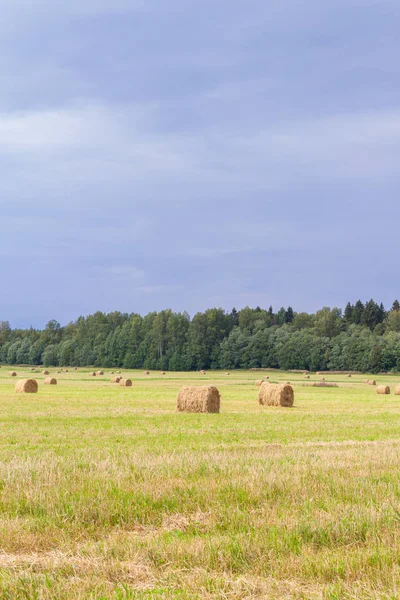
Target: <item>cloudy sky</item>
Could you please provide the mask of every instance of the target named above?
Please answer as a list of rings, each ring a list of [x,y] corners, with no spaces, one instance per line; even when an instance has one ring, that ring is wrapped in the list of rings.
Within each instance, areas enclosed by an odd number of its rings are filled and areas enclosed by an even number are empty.
[[[194,312],[213,306],[288,306],[311,312],[323,305],[343,305],[349,300],[373,298],[388,305],[400,294],[397,275],[400,207],[400,2],[396,0],[297,0],[68,0],[0,0],[0,166],[1,272],[0,317],[15,326],[42,326],[52,317],[63,323],[97,310],[147,313],[164,308]]]

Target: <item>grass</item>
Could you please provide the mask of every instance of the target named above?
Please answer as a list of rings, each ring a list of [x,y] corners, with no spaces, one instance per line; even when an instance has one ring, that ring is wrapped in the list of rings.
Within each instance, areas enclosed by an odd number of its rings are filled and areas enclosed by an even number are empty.
[[[134,381],[132,389],[109,384],[109,370],[104,377],[91,378],[86,370],[57,374],[58,387],[41,385],[45,375],[33,374],[39,382],[38,395],[15,395],[15,380],[8,376],[9,367],[0,368],[0,598],[55,599],[257,599],[400,599],[400,397],[392,395],[396,377],[376,377],[378,383],[387,383],[393,388],[391,396],[377,396],[374,388],[363,383],[365,376],[331,376],[339,388],[305,388],[302,374],[269,373],[271,381],[292,381],[295,391],[295,408],[289,409],[258,407],[255,380],[261,376],[250,372],[173,374],[127,372]],[[179,414],[175,412],[175,396],[181,385],[217,384],[223,397],[220,415]],[[33,376],[29,370],[17,368],[18,377]]]

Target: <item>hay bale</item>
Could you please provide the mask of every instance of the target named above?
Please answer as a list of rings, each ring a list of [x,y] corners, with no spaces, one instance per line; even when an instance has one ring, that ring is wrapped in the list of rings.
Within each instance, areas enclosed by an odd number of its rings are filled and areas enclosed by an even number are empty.
[[[49,375],[49,371],[47,370],[43,370],[42,373],[44,375]]]
[[[377,386],[376,391],[377,394],[384,395],[389,395],[390,393],[390,388],[389,386],[381,385],[379,386]]]
[[[145,371],[144,374],[146,375],[150,375],[150,372],[149,371]]]
[[[348,374],[348,377],[351,378],[353,376],[350,374]]]
[[[9,376],[12,377],[16,377],[17,375],[18,374],[14,371],[10,371],[12,372],[9,372]]]
[[[310,375],[306,375],[305,377],[306,379],[310,379]]]
[[[395,386],[395,395],[400,395],[400,385],[396,385],[398,386]]]
[[[120,378],[119,385],[123,387],[132,387],[132,380],[128,379],[126,379]]]
[[[36,380],[32,379],[27,379],[23,380],[19,380],[16,384],[15,389],[16,393],[37,393],[38,389],[38,384]]]
[[[122,378],[123,377],[116,376],[118,377],[112,377],[110,380],[110,382],[116,384],[120,383],[120,382]]]
[[[367,380],[368,385],[376,386],[377,384],[375,380]]]
[[[256,386],[260,387],[262,385],[263,381],[264,380],[257,380],[254,382]]]
[[[228,376],[231,374],[228,372],[225,374]]]
[[[57,380],[54,378],[47,378],[44,380],[44,384],[49,385],[57,385]]]
[[[114,375],[114,371],[111,371],[110,374]]]
[[[196,413],[220,413],[220,394],[218,390],[215,386],[200,386],[196,387],[189,386],[181,388],[177,397],[177,410],[181,412]]]
[[[65,372],[68,373],[70,371],[67,369],[65,369]]]
[[[294,392],[292,386],[285,384],[272,384],[263,382],[259,390],[258,401],[260,405],[273,406],[292,407],[294,402]]]
[[[90,376],[95,377],[96,377],[97,373],[96,372],[92,372],[91,371]]]
[[[269,380],[269,376],[264,376],[264,380]]]
[[[104,375],[104,371],[97,371],[96,374],[96,376],[102,376]]]
[[[166,374],[165,370],[163,373],[162,371],[162,375],[166,375]]]

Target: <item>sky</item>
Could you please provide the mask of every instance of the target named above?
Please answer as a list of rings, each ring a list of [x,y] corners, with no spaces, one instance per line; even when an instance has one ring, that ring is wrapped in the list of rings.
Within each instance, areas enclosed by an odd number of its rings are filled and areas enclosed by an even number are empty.
[[[0,320],[9,320],[12,327],[42,327],[52,318],[63,324],[97,310],[145,313],[166,308],[193,313],[216,305],[224,308],[293,306],[294,310],[313,312],[323,306],[343,306],[349,301],[373,298],[389,307],[400,292],[397,278],[400,207],[400,2],[396,0],[283,0],[268,3],[264,0],[109,0],[0,0],[0,267],[1,271]]]

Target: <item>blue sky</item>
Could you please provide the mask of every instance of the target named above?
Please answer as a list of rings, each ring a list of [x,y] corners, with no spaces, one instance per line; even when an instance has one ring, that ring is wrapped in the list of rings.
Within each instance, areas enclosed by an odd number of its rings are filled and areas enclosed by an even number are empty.
[[[284,0],[274,3],[259,0],[70,0],[64,4],[49,0],[3,0],[0,28],[0,257],[2,276],[0,317],[15,326],[42,326],[53,317],[62,323],[97,310],[145,313],[166,308],[195,312],[211,306],[288,306],[307,311],[371,297],[388,305],[400,294],[397,278],[400,166],[400,2],[396,0]]]

